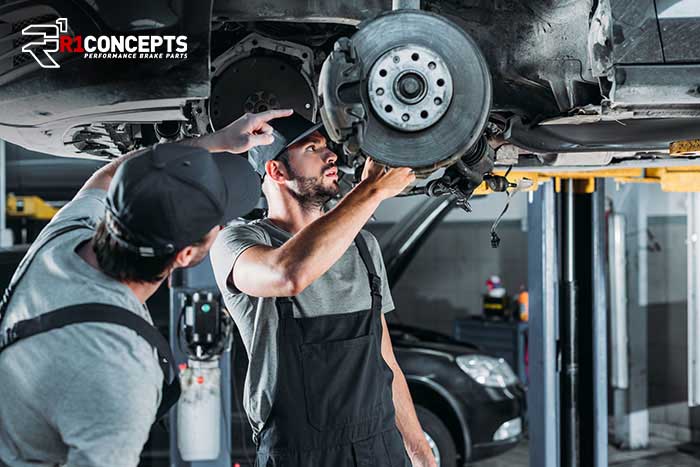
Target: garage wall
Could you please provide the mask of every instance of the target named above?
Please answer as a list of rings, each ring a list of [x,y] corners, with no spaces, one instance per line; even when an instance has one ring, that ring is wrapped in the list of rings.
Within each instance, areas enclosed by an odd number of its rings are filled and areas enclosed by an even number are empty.
[[[481,313],[481,299],[487,278],[493,274],[500,274],[509,294],[515,294],[521,285],[527,285],[527,233],[522,230],[520,221],[505,221],[500,224],[498,232],[502,242],[497,250],[490,247],[490,230],[492,222],[442,222],[428,239],[393,290],[393,294],[398,316],[402,322],[428,328],[452,335],[454,319]],[[369,229],[379,237],[392,225],[384,223],[370,224]]]
[[[649,246],[653,248],[647,253],[648,263],[648,296],[649,304],[675,304],[687,301],[687,254],[686,241],[687,231],[685,215],[679,216],[652,217],[648,218],[648,228],[650,233]],[[659,246],[660,251],[654,251],[653,243]]]
[[[662,251],[648,251],[648,294],[649,298],[648,315],[648,388],[650,423],[651,433],[679,441],[687,441],[700,438],[700,424],[694,421],[694,409],[687,407],[687,267],[686,242],[686,217],[673,216],[651,217],[648,223],[649,229]]]

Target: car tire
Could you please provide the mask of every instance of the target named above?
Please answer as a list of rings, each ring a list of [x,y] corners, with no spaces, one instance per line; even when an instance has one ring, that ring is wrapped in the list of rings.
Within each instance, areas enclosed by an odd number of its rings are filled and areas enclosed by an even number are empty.
[[[439,419],[435,413],[420,405],[416,405],[415,407],[418,418],[429,442],[432,440],[431,447],[437,450],[436,460],[439,457],[438,467],[457,467],[457,453],[455,443],[446,425]]]

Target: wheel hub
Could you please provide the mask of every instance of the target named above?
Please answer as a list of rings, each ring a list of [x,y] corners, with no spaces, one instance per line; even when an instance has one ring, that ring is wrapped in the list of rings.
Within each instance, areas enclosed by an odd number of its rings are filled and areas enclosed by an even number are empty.
[[[441,119],[449,107],[453,92],[453,83],[451,74],[446,64],[439,55],[429,48],[414,44],[392,48],[375,62],[369,73],[368,92],[372,108],[381,120],[392,127],[402,131],[413,132],[427,129]]]

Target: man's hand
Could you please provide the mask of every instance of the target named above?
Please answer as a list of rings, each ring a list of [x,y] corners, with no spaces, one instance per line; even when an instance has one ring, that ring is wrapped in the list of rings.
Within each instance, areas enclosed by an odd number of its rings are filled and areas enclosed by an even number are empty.
[[[411,462],[413,467],[437,467],[437,463],[433,454],[431,450],[428,447],[427,452],[425,449],[418,453],[408,452]]]
[[[191,143],[207,149],[211,152],[218,152],[227,151],[236,154],[243,153],[254,147],[272,144],[274,140],[272,133],[274,128],[267,122],[274,119],[290,116],[294,110],[288,109],[272,110],[255,114],[245,114],[224,128],[213,133],[194,140],[190,140]]]
[[[372,159],[368,157],[363,170],[362,179],[362,183],[370,185],[375,189],[382,199],[390,198],[399,194],[409,185],[414,182],[416,178],[412,169],[408,168],[390,168],[376,162]]]

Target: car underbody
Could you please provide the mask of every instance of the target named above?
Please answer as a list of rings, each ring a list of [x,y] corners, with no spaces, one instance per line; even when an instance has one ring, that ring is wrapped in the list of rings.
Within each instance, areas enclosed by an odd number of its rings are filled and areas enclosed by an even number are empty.
[[[0,71],[0,137],[36,151],[66,156],[110,159],[148,144],[204,134],[223,127],[243,113],[290,107],[312,119],[322,118],[351,175],[367,154],[391,166],[412,166],[424,180],[443,167],[444,174],[418,191],[434,195],[452,193],[465,201],[484,180],[496,192],[512,187],[506,179],[490,175],[501,166],[534,171],[548,168],[587,169],[606,166],[643,167],[693,164],[700,148],[686,142],[700,137],[700,14],[695,0],[497,0],[423,1],[417,11],[379,0],[310,2],[306,0],[268,1],[150,2],[147,10],[134,0],[122,1],[119,8],[106,1],[87,2],[58,0],[0,2],[5,64]],[[19,33],[24,26],[49,22],[69,16],[72,34],[172,32],[188,35],[190,44],[186,61],[104,61],[58,55],[59,69],[42,69],[20,47],[28,41]]]

